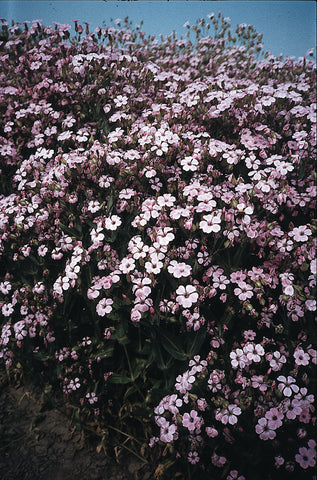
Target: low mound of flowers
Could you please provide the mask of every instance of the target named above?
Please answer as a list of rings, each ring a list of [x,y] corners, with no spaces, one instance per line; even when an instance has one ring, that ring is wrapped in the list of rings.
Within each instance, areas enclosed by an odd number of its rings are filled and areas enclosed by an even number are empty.
[[[156,457],[155,478],[172,478],[175,468],[189,479],[194,474],[211,478],[258,480],[312,478],[316,464],[314,392],[316,388],[316,233],[316,132],[315,63],[308,58],[292,59],[262,54],[261,35],[243,23],[232,34],[228,19],[211,14],[208,21],[199,20],[181,40],[172,34],[159,42],[125,20],[124,26],[97,28],[92,34],[75,19],[75,37],[70,37],[70,25],[44,26],[39,22],[9,25],[2,20],[0,51],[0,138],[0,299],[1,319],[0,356],[9,373],[20,374],[64,396],[75,418],[96,431],[99,451],[115,441],[138,455],[145,463]]]

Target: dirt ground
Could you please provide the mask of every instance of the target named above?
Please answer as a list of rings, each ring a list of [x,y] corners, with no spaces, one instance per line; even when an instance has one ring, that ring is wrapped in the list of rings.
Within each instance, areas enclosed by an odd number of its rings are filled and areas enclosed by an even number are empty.
[[[99,453],[83,445],[80,433],[72,427],[68,419],[61,409],[43,409],[43,405],[23,386],[12,386],[0,378],[0,480],[7,480],[133,480],[152,480],[153,477],[150,470],[147,466],[142,468],[142,463],[135,457],[128,456],[124,453],[119,461],[107,458],[103,452]]]

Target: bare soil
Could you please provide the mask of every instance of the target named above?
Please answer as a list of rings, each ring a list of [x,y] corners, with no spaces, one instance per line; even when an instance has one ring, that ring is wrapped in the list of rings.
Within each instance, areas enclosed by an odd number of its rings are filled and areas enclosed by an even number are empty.
[[[147,480],[151,480],[153,477],[149,467],[143,465],[137,457],[124,454],[118,455],[117,461],[107,457],[103,451],[98,454],[97,452],[83,443],[81,433],[72,426],[65,413],[59,408],[44,408],[39,399],[24,386],[10,385],[0,377],[0,480]]]

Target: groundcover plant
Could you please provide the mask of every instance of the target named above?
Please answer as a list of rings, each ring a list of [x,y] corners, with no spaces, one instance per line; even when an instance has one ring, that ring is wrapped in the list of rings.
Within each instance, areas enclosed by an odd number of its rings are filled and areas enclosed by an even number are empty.
[[[184,39],[171,35],[160,40],[145,36],[139,26],[132,28],[129,20],[93,31],[74,20],[75,36],[70,36],[70,25],[43,26],[38,20],[10,26],[3,20],[0,45],[1,171],[0,194],[0,298],[1,320],[0,358],[9,375],[19,375],[45,387],[46,394],[61,392],[75,421],[95,434],[98,452],[119,444],[155,466],[154,477],[256,480],[313,478],[316,462],[314,391],[316,387],[316,259],[316,173],[314,169],[316,142],[315,64],[309,55],[298,60],[262,53],[261,36],[244,23],[231,33],[229,20],[212,14],[188,27]]]

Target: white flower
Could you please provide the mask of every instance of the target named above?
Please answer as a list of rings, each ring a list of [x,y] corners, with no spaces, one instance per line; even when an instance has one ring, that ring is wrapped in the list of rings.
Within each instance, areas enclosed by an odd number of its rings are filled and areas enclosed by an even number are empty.
[[[105,220],[105,227],[107,230],[111,230],[114,231],[120,226],[122,222],[119,216],[115,215],[113,215]]]
[[[217,215],[213,214],[208,214],[210,215],[205,215],[204,214],[203,219],[205,219],[200,222],[199,226],[203,231],[204,233],[219,232],[221,228],[220,226],[221,220],[220,214]]]
[[[192,304],[197,302],[198,298],[198,294],[195,287],[191,285],[188,285],[185,287],[181,285],[176,291],[177,296],[176,300],[179,304],[185,308],[189,308],[193,305]]]

